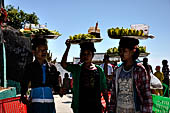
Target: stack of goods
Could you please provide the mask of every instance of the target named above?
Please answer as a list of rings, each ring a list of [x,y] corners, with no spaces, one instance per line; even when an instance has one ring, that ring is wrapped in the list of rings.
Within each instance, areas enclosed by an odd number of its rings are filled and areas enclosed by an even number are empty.
[[[99,28],[91,27],[88,29],[88,34],[94,35],[96,38],[100,38],[100,29]]]
[[[107,54],[111,54],[115,56],[118,56],[119,54],[118,48],[114,47],[113,48],[109,48],[107,51]]]
[[[107,54],[110,54],[112,56],[119,56],[119,53],[118,48],[114,47],[113,48],[109,48],[107,51]],[[146,50],[146,46],[139,46],[140,57],[143,57],[149,55],[148,51],[147,53]]]
[[[147,53],[146,50],[146,46],[139,46],[139,52],[142,53]]]
[[[78,34],[73,36],[69,36],[70,42],[73,44],[78,44],[84,42],[101,42],[102,40],[102,38],[100,36],[100,29],[98,28],[98,24],[97,22],[95,27],[90,27],[88,30],[88,34]]]
[[[59,35],[60,37],[61,34],[55,30],[49,30],[44,28],[42,29],[34,29],[30,30],[34,33],[32,34],[39,35]]]
[[[151,53],[146,52],[146,46],[139,46],[139,50],[140,54],[139,56],[141,57],[145,57],[149,55]]]
[[[52,39],[50,38],[54,39],[59,37],[60,36],[62,35],[57,31],[55,30],[50,30],[47,28],[32,28],[28,29],[24,28],[25,29],[20,29],[20,34],[26,36],[27,37],[31,37],[33,38],[36,37],[49,38]]]
[[[78,35],[70,36],[69,37],[69,38],[71,41],[76,40],[82,40],[89,39],[93,39],[97,38],[93,35],[89,34],[76,34]]]
[[[113,37],[116,36],[114,37],[119,36],[145,36],[144,32],[143,31],[143,30],[127,29],[129,28],[125,29],[123,27],[121,28],[115,27],[117,28],[114,28],[108,29],[108,33],[109,37]]]
[[[111,38],[115,39],[119,39],[123,37],[135,38],[140,39],[154,38],[154,36],[150,35],[147,34],[149,33],[144,30],[140,29],[129,28],[131,29],[126,28],[125,30],[122,26],[122,28],[116,27],[117,28],[112,28],[108,29],[107,33],[108,31],[108,36]]]

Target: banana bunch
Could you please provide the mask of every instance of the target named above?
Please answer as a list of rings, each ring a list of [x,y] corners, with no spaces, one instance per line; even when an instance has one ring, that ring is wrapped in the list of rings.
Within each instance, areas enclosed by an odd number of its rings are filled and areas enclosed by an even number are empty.
[[[144,36],[144,34],[143,30],[127,29],[129,28],[125,29],[123,27],[121,28],[118,27],[114,28],[108,29],[107,33],[108,31],[108,34],[109,37],[122,36]]]
[[[56,35],[61,36],[61,35],[58,31],[54,30],[50,30],[50,35]]]
[[[31,32],[36,35],[46,35],[50,34],[50,31],[47,29],[42,28],[44,29],[31,29]]]
[[[56,35],[61,36],[61,34],[55,30],[49,30],[45,28],[42,28],[38,29],[34,29],[28,30],[20,29],[20,33],[25,34],[27,34],[38,35],[36,36],[41,35]]]
[[[114,47],[115,48],[109,48],[107,51],[108,54],[115,54],[119,53],[118,48]]]
[[[139,46],[139,52],[142,53],[146,53],[146,46]]]
[[[55,30],[54,31],[46,29],[47,28],[40,29],[42,28],[38,29],[33,29],[31,30],[33,34],[38,35],[59,35],[60,37],[61,34]]]
[[[114,47],[113,48],[109,48],[107,51],[108,54],[115,54],[119,53],[118,48]],[[146,50],[146,46],[139,46],[139,53],[147,53]]]
[[[70,36],[69,37],[70,40],[74,40],[87,39],[93,39],[97,38],[93,35],[89,34],[76,34],[78,35]]]

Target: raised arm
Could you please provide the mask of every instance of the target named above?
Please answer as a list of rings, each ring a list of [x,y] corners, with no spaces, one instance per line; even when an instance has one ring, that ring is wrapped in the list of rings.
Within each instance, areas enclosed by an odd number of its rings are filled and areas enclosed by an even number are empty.
[[[68,67],[67,66],[67,58],[69,50],[71,45],[70,40],[66,40],[65,44],[66,44],[67,47],[64,54],[63,55],[61,62],[61,66],[64,68]]]

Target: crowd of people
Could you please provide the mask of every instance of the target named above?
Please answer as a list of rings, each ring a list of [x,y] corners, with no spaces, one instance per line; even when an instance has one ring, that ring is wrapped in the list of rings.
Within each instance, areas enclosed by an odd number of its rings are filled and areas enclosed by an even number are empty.
[[[47,40],[42,38],[33,38],[32,41],[32,52],[34,56],[35,60],[31,63],[26,65],[25,70],[23,77],[21,81],[21,101],[27,105],[27,113],[56,113],[53,92],[58,93],[61,97],[68,93],[72,93],[72,108],[74,113],[102,113],[107,111],[109,113],[152,113],[152,104],[153,106],[152,97],[152,91],[150,87],[151,76],[153,75],[157,77],[163,85],[163,89],[157,89],[154,93],[158,95],[163,96],[169,97],[169,69],[167,60],[162,60],[162,72],[159,65],[155,67],[156,72],[153,72],[152,67],[148,62],[148,58],[144,58],[142,63],[137,60],[139,56],[139,46],[138,48],[139,41],[138,39],[128,38],[124,38],[120,39],[118,50],[122,63],[121,65],[113,65],[109,59],[109,55],[104,55],[103,63],[101,65],[97,65],[92,62],[92,60],[96,51],[94,44],[95,43],[89,42],[80,43],[80,62],[77,64],[71,64],[67,62],[67,59],[71,45],[70,40],[66,40],[66,49],[63,55],[61,62],[61,66],[71,74],[65,72],[63,82],[62,82],[61,78],[60,73],[55,66],[46,59],[48,47]],[[101,94],[102,94],[106,103],[106,108],[103,107],[101,101]],[[28,88],[32,88],[29,97],[27,94]],[[108,98],[108,92],[111,92],[111,99]],[[70,80],[70,75],[73,77]]]

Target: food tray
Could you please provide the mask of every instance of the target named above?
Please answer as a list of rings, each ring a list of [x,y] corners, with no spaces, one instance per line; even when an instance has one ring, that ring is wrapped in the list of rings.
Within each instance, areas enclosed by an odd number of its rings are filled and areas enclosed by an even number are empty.
[[[79,44],[85,42],[92,42],[97,43],[95,42],[100,42],[104,39],[100,38],[96,38],[94,39],[84,39],[70,40],[71,45],[72,44]]]
[[[37,35],[31,35],[31,38],[39,37],[39,38],[52,39],[56,39],[61,35],[41,35],[35,36]]]
[[[152,35],[147,35],[149,36],[108,36],[112,39],[117,39],[126,38],[130,38],[141,39],[145,39],[152,38],[150,39],[156,38]]]
[[[107,53],[107,55],[109,55],[111,57],[119,57],[119,53]]]
[[[149,55],[151,53],[141,53],[140,52],[139,57],[145,57]]]
[[[109,53],[108,55],[111,57],[119,57],[119,54],[117,53]],[[141,53],[140,52],[139,57],[145,57],[149,55],[151,53]]]
[[[44,35],[43,38],[50,39],[56,39],[60,36],[58,35]]]

